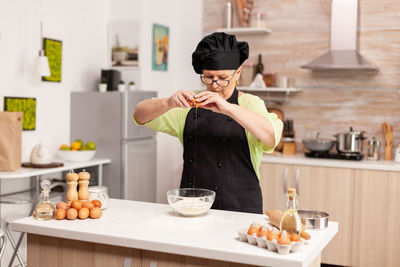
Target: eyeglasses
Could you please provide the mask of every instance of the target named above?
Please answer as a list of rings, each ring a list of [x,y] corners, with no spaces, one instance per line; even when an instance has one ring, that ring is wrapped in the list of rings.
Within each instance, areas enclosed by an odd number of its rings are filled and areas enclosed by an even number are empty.
[[[232,75],[232,77],[228,80],[221,79],[213,80],[212,78],[203,76],[204,75],[200,75],[200,78],[202,83],[207,85],[211,85],[215,82],[218,86],[222,87],[226,87],[228,86],[230,82],[233,78],[236,73],[237,70],[235,70],[235,71]]]

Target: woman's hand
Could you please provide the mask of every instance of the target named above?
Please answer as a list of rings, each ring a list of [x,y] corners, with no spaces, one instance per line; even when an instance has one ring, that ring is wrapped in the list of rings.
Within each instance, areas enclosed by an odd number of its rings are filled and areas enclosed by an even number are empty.
[[[228,102],[217,93],[208,91],[206,91],[195,95],[196,101],[196,102],[200,103],[199,107],[201,107],[205,109],[212,110],[210,111],[221,113],[227,115],[231,104]]]
[[[176,92],[175,94],[168,98],[167,102],[169,107],[173,108],[176,107],[186,108],[190,108],[190,103],[189,105],[188,101],[192,102],[194,99],[195,94],[193,92],[187,91],[181,91],[183,90]]]

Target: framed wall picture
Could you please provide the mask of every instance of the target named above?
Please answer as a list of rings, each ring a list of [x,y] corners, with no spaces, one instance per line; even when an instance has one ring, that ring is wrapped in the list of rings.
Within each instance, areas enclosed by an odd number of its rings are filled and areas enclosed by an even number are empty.
[[[139,65],[139,50],[140,30],[140,26],[139,22],[135,21],[115,21],[109,23],[108,44],[109,49],[110,53],[111,65],[113,67],[125,67],[123,68],[135,67]]]
[[[42,81],[57,82],[61,82],[62,72],[62,41],[48,38],[43,38],[43,45],[45,53],[45,54],[48,58],[51,76],[42,77]]]
[[[157,24],[153,24],[153,38],[152,47],[153,45],[152,54],[152,69],[155,70],[163,71],[167,71],[168,67],[168,54],[169,32],[169,27]]]
[[[14,112],[18,111],[23,112],[23,130],[27,131],[34,130],[35,130],[36,126],[36,102],[37,104],[36,98],[32,98],[12,97],[4,97],[4,111],[10,111]]]

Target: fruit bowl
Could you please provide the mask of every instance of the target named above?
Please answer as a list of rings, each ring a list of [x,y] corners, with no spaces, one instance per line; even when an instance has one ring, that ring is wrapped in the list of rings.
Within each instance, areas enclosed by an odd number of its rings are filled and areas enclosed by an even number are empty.
[[[167,192],[167,197],[169,205],[179,214],[185,216],[197,216],[202,215],[208,212],[214,202],[216,193],[210,190],[197,188],[183,188],[179,189],[172,189]]]
[[[96,150],[92,150],[74,151],[62,150],[58,150],[58,154],[61,159],[65,161],[80,162],[82,162],[91,160],[94,156],[96,152]]]

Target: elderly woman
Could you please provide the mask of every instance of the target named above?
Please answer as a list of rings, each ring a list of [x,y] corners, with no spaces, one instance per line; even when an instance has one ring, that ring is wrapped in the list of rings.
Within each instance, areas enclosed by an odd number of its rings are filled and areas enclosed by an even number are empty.
[[[184,160],[181,182],[181,188],[195,187],[209,189],[216,192],[216,198],[212,208],[227,210],[257,213],[262,213],[262,197],[259,181],[260,175],[259,170],[263,152],[272,152],[279,142],[282,130],[282,123],[275,114],[268,112],[263,101],[258,97],[237,91],[236,86],[242,69],[241,64],[248,58],[249,50],[247,42],[238,42],[234,36],[223,33],[214,33],[203,38],[192,55],[192,64],[196,73],[200,74],[200,78],[207,90],[203,92],[197,93],[190,91],[178,91],[169,98],[149,99],[138,104],[134,114],[135,122],[154,129],[178,137],[184,148],[183,156]],[[196,103],[199,108],[191,107],[191,103]]]

